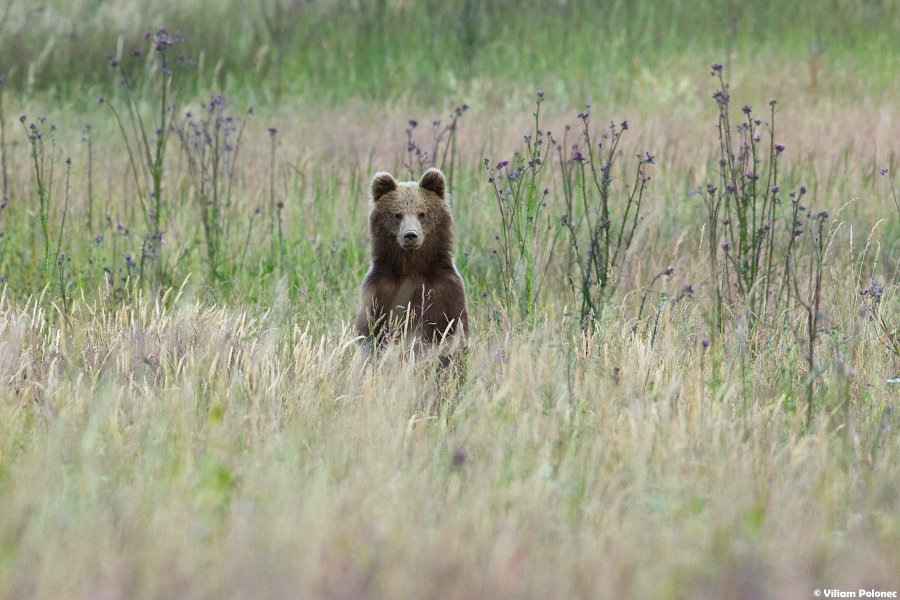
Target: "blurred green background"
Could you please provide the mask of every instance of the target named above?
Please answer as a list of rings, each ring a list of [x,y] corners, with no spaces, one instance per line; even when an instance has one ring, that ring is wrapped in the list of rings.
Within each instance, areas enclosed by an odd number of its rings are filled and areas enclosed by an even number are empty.
[[[183,36],[185,44],[178,50],[198,61],[193,82],[199,89],[221,88],[255,102],[342,102],[350,99],[383,100],[413,97],[420,103],[440,104],[447,95],[471,97],[511,83],[531,90],[541,86],[559,96],[582,99],[596,89],[615,101],[630,101],[634,77],[649,73],[671,78],[678,68],[734,60],[764,79],[768,68],[782,64],[787,56],[798,63],[793,75],[813,85],[821,63],[856,74],[856,83],[872,94],[894,89],[900,66],[900,3],[893,0],[798,0],[794,2],[690,0],[633,2],[620,0],[375,0],[371,2],[327,0],[260,0],[251,2],[195,0],[181,2],[97,0],[34,2],[7,0],[0,8],[0,73],[6,73],[10,87],[21,92],[39,91],[74,100],[89,97],[109,80],[106,57],[141,45],[141,32],[165,26]]]

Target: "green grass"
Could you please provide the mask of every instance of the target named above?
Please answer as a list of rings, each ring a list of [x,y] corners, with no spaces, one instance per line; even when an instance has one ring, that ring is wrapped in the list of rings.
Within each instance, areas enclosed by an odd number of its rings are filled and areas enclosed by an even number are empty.
[[[732,57],[762,79],[769,65],[787,55],[797,58],[800,70],[808,57],[819,53],[825,63],[854,71],[859,90],[895,91],[898,57],[894,47],[900,12],[895,2],[844,2],[832,5],[811,0],[778,5],[762,0],[739,2],[607,2],[534,0],[523,2],[473,0],[406,2],[385,0],[357,5],[340,1],[293,3],[267,0],[256,3],[192,1],[177,8],[163,2],[130,3],[118,0],[76,4],[52,1],[39,6],[13,2],[1,26],[5,32],[0,48],[0,68],[18,90],[45,91],[57,98],[92,97],[98,87],[111,88],[105,55],[141,45],[141,33],[164,25],[183,34],[186,54],[197,59],[196,86],[224,89],[259,102],[343,102],[356,98],[377,101],[414,97],[418,102],[439,103],[448,96],[472,96],[487,86],[506,93],[523,85],[528,92],[539,86],[575,102],[592,93],[631,102],[635,99],[631,79],[645,69],[655,72]]]
[[[523,2],[385,2],[383,14],[337,2],[284,4],[268,30],[256,5],[192,1],[174,9],[167,3],[49,3],[41,10],[15,2],[0,27],[0,66],[8,201],[0,217],[0,598],[399,598],[804,598],[818,588],[897,590],[900,561],[898,397],[900,300],[900,220],[887,175],[897,180],[898,6],[891,2],[783,3]],[[407,178],[406,120],[416,118],[415,141],[429,148],[431,122],[465,101],[472,107],[459,121],[453,195],[457,262],[468,291],[472,331],[463,377],[455,378],[394,348],[375,361],[351,337],[359,284],[368,264],[366,187],[377,169]],[[785,192],[807,185],[804,202],[835,230],[826,255],[814,369],[806,364],[807,317],[797,301],[778,307],[748,330],[745,306],[731,302],[722,331],[716,331],[703,199],[688,192],[718,180],[712,62],[726,63],[734,110],[778,98],[777,139],[786,145],[779,183]],[[506,305],[497,261],[498,209],[481,160],[510,159],[530,129],[535,91],[545,90],[542,124],[572,145],[586,100],[598,133],[610,119],[629,121],[612,207],[619,211],[636,153],[650,151],[655,157],[638,233],[621,269],[621,284],[597,321],[582,329],[572,255],[563,245],[549,253],[565,205],[558,165],[550,164],[538,187],[550,189],[535,245],[539,290],[533,315],[521,319],[516,298]],[[147,230],[123,140],[107,105],[125,107],[104,55],[123,37],[123,60],[142,30],[164,22],[185,33],[184,50],[203,61],[174,75],[183,109],[198,114],[211,92],[224,92],[235,116],[254,106],[239,153],[222,274],[210,276],[195,186],[176,136],[170,141],[162,183],[168,208],[161,249],[141,281],[126,257],[139,260]],[[32,156],[20,113],[44,132],[52,252],[47,265]],[[156,111],[153,87],[142,90],[138,105],[151,133]],[[808,234],[796,249],[799,290],[807,289]],[[865,309],[861,293],[875,279],[884,289],[875,314]],[[283,248],[277,248],[273,201],[283,201]],[[814,390],[812,421],[805,419],[808,383]],[[270,156],[270,126],[277,127],[275,160]],[[91,123],[91,161],[81,132]],[[57,241],[71,261],[55,263]],[[64,157],[73,158],[67,195]]]

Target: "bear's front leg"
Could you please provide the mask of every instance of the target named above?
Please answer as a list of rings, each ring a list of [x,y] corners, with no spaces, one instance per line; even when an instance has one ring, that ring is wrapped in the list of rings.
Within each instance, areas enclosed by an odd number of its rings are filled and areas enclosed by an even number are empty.
[[[462,281],[456,271],[449,269],[438,273],[428,279],[426,283],[426,296],[423,306],[423,316],[421,324],[421,332],[425,343],[440,344],[453,338],[464,340],[468,332],[468,317],[464,289]]]
[[[357,334],[366,338],[376,344],[380,342],[386,330],[390,316],[389,304],[396,293],[396,286],[390,279],[374,277],[366,277],[361,292],[361,308],[356,318],[355,327]]]

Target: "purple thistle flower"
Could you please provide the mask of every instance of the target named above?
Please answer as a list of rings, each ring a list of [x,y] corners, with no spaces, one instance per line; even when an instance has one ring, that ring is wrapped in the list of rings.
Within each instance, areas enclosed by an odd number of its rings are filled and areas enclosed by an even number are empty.
[[[879,170],[879,174],[882,176],[886,176],[888,172],[888,169],[886,168],[880,168]]]
[[[710,342],[709,338],[703,337],[700,342],[702,347],[704,349],[708,348],[711,342]]]
[[[648,164],[654,164],[654,160],[656,158],[651,154],[649,152],[645,152],[645,158],[644,162]]]
[[[778,193],[780,191],[780,187],[776,184],[771,187],[771,191],[774,193]]]
[[[752,110],[752,106],[748,104],[746,104],[742,106],[742,112],[747,115],[749,116],[751,114]]]
[[[161,53],[164,52],[171,47],[175,45],[176,41],[165,28],[160,28],[155,35],[155,47],[156,51]]]
[[[712,73],[713,74],[721,73],[723,69],[723,65],[719,63],[715,63],[711,65]]]
[[[694,295],[695,291],[691,283],[688,282],[683,285],[682,290],[683,294],[690,295]]]
[[[781,144],[776,144],[775,147],[775,149],[778,154],[782,153],[785,149],[785,146]]]
[[[675,273],[675,268],[672,266],[668,266],[665,270],[663,274],[666,276],[670,276]]]
[[[869,296],[874,299],[876,303],[880,302],[884,291],[884,288],[877,283],[876,280],[872,279],[869,287],[861,291],[861,296]]]

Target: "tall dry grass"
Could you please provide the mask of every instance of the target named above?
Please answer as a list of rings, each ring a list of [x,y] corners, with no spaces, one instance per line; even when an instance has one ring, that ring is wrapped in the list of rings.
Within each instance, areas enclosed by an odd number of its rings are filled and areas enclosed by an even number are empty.
[[[0,597],[13,598],[553,597],[776,598],[809,596],[815,587],[896,587],[900,538],[897,522],[897,422],[877,344],[863,343],[828,381],[847,392],[806,430],[801,414],[788,411],[784,389],[769,375],[790,347],[750,356],[740,341],[705,349],[691,340],[695,306],[665,309],[653,349],[612,314],[600,333],[579,334],[553,316],[527,333],[508,335],[480,324],[471,345],[464,380],[448,382],[429,365],[415,365],[394,353],[373,364],[364,361],[345,327],[315,335],[282,304],[260,313],[173,296],[160,303],[144,299],[109,312],[77,299],[66,322],[37,303],[0,305],[0,369],[4,389],[0,435],[0,541]],[[429,409],[437,395],[444,399],[438,410]]]

